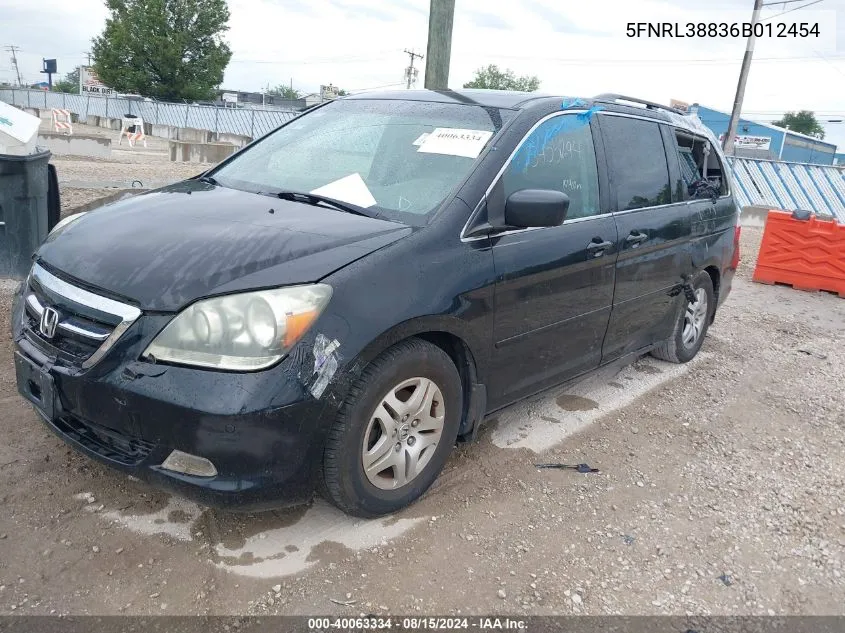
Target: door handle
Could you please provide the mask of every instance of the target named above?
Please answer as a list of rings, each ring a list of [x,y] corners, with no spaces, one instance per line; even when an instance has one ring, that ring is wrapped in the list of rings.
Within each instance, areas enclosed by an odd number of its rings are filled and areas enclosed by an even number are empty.
[[[594,257],[600,257],[604,255],[606,250],[612,247],[613,243],[609,241],[604,241],[600,238],[594,238],[586,247],[588,253]]]
[[[633,232],[626,238],[625,242],[633,247],[638,246],[649,239],[648,235],[644,233],[636,231],[638,232]]]

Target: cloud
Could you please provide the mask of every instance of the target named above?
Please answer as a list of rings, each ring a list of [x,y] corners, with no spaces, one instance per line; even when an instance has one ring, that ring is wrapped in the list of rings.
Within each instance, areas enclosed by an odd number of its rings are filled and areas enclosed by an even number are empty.
[[[484,28],[489,28],[505,30],[509,30],[510,28],[509,24],[499,17],[493,14],[475,11],[470,14],[476,26]]]
[[[345,0],[329,0],[329,3],[345,11],[346,17],[353,20],[361,17],[368,18],[372,18],[387,22],[394,22],[397,14],[384,10],[379,6],[385,6],[372,3],[359,3],[349,2]]]
[[[626,23],[646,21],[747,21],[750,17],[749,0],[603,0],[599,2],[560,2],[556,0],[527,0],[493,3],[488,0],[457,0],[454,26],[450,85],[457,88],[471,79],[476,69],[492,62],[522,75],[538,75],[542,91],[585,96],[606,92],[630,94],[662,103],[675,98],[729,111],[746,42],[742,39],[702,38],[671,39],[627,38]],[[226,38],[235,54],[223,81],[227,89],[255,90],[284,83],[311,93],[328,82],[351,90],[401,83],[408,60],[404,48],[426,53],[429,0],[228,0],[232,17]],[[845,19],[842,0],[830,0],[785,16],[821,24],[824,37],[818,40],[758,39],[746,93],[746,110],[774,113],[802,109],[845,114],[845,91],[834,89],[845,80]],[[102,0],[40,0],[37,7],[29,0],[2,0],[4,14],[0,26],[0,43],[21,46],[21,70],[29,82],[41,81],[41,58],[57,57],[61,75],[84,61],[91,39],[103,29],[106,12]],[[6,53],[0,54],[0,81],[14,79]],[[845,124],[830,124],[830,136],[839,139]],[[422,87],[425,60],[418,61]],[[778,6],[765,9],[773,15]],[[833,27],[837,6],[839,19]]]
[[[603,35],[602,32],[590,29],[585,29],[578,26],[558,12],[542,3],[532,0],[524,2],[524,7],[537,15],[549,26],[556,32],[599,35]]]

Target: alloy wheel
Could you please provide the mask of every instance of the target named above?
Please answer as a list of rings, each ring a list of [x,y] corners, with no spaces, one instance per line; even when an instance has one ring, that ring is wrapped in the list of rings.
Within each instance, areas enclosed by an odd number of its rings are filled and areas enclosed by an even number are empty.
[[[393,387],[383,398],[373,413],[366,429],[362,449],[362,464],[367,480],[381,490],[394,490],[411,482],[423,471],[435,453],[444,429],[445,413],[444,399],[439,387],[428,378],[416,377],[404,381]]]
[[[684,320],[682,335],[682,340],[685,347],[689,349],[695,346],[704,332],[708,311],[708,299],[706,291],[702,288],[698,288],[695,292],[695,301],[687,304]]]

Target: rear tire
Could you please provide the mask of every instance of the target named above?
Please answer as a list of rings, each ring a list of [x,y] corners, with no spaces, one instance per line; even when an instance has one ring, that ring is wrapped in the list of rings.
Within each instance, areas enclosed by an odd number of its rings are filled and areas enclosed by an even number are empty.
[[[348,514],[363,517],[375,517],[394,512],[412,503],[430,487],[442,469],[455,442],[463,410],[461,379],[452,359],[441,349],[428,342],[413,338],[391,347],[370,363],[350,388],[350,392],[329,432],[323,459],[321,490],[329,501]]]
[[[682,300],[680,313],[675,323],[672,336],[654,349],[651,354],[660,359],[675,363],[686,363],[695,357],[702,346],[716,307],[714,291],[711,276],[705,271],[701,271],[692,280],[691,285],[696,296],[696,301],[691,303],[684,294]]]

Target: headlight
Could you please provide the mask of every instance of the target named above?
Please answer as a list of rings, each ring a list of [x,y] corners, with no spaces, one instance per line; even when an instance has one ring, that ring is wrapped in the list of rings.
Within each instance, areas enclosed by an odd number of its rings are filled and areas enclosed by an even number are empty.
[[[331,287],[322,283],[230,295],[199,301],[180,312],[151,343],[144,353],[144,357],[180,364],[241,371],[262,369],[278,362],[307,331],[328,303],[332,293]]]

